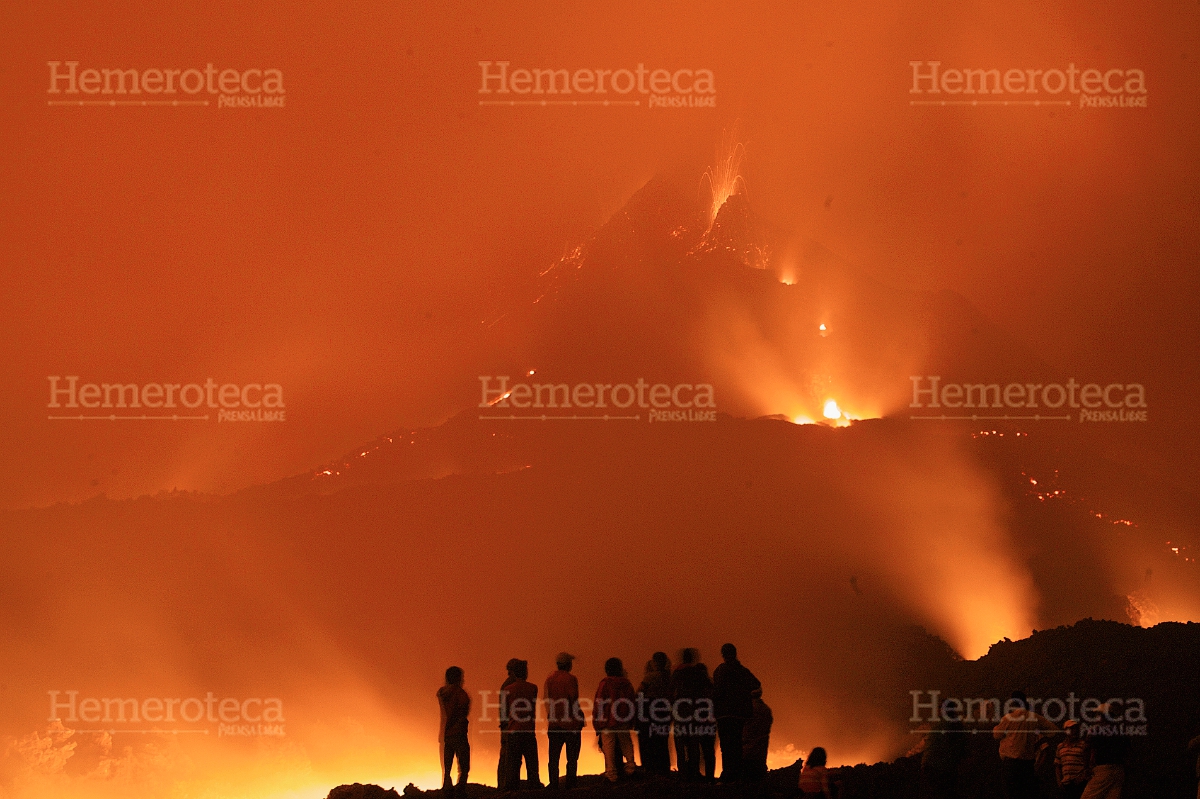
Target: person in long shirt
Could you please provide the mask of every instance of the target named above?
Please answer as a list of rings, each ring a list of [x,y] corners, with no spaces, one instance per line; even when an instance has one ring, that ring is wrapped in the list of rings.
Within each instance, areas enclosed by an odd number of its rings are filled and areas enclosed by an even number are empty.
[[[639,686],[637,699],[638,709],[637,732],[643,768],[650,774],[666,774],[670,772],[669,736],[671,723],[670,706],[671,693],[670,686],[671,665],[668,656],[662,652],[655,652],[646,665],[644,676]]]
[[[507,783],[510,771],[509,762],[510,757],[509,744],[510,739],[506,732],[509,723],[502,713],[499,720],[500,738],[500,747],[497,768],[497,784],[498,790],[504,790],[508,787]],[[507,676],[501,686],[499,694],[502,703],[509,685],[516,681],[515,671],[521,662],[518,658],[512,658],[506,663]]]
[[[636,714],[636,698],[633,685],[626,677],[622,661],[616,657],[607,659],[604,668],[606,676],[600,683],[596,691],[593,709],[593,726],[599,734],[605,763],[605,777],[612,784],[618,780],[617,760],[619,751],[624,760],[624,771],[627,776],[635,772],[632,735],[633,721]]]
[[[538,691],[537,686],[527,681],[528,663],[519,659],[514,670],[515,681],[507,685],[500,698],[500,712],[507,725],[501,737],[508,736],[508,764],[506,786],[511,789],[520,788],[520,772],[522,761],[524,761],[528,787],[541,787],[539,775],[537,738],[535,732],[535,725]]]
[[[752,717],[747,721],[743,730],[743,774],[746,779],[760,781],[766,778],[768,771],[769,738],[773,722],[773,713],[762,699],[762,688],[752,691],[753,710]]]
[[[445,684],[437,692],[441,716],[439,739],[442,749],[443,774],[443,791],[448,795],[452,790],[451,772],[454,760],[458,760],[458,787],[461,792],[466,788],[470,766],[470,746],[468,738],[469,715],[471,699],[463,687],[464,673],[460,667],[452,666],[445,671]]]
[[[1024,693],[1017,690],[1006,704],[1007,711],[993,731],[994,738],[1000,741],[998,748],[1002,766],[1002,777],[1005,794],[1008,799],[1035,799],[1040,789],[1035,769],[1035,761],[1042,737],[1059,731],[1056,725],[1027,708],[1027,700]]]
[[[713,697],[723,763],[721,781],[739,781],[742,777],[742,735],[745,724],[753,715],[752,691],[761,689],[761,682],[738,660],[736,647],[728,642],[721,647],[723,663],[717,666],[713,673],[714,692]]]
[[[674,703],[673,726],[678,769],[685,779],[692,780],[701,778],[701,764],[705,779],[713,779],[715,770],[716,721],[713,712],[713,684],[705,664],[701,663],[699,650],[688,648],[680,653],[680,665],[676,667],[672,675],[671,686]]]
[[[564,652],[556,657],[557,670],[548,676],[545,682],[544,695],[547,709],[548,729],[548,783],[551,788],[559,788],[559,760],[564,747],[566,751],[566,767],[565,788],[570,789],[576,784],[578,763],[581,746],[581,731],[585,722],[579,703],[578,679],[571,673],[574,656]]]

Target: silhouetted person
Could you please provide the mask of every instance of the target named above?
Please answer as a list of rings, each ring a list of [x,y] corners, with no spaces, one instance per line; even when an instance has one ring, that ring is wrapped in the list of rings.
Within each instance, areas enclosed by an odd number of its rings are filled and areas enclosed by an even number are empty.
[[[520,787],[520,772],[522,760],[525,764],[527,780],[530,786],[541,787],[539,776],[538,753],[535,725],[538,690],[535,685],[527,681],[528,671],[527,661],[519,660],[513,673],[517,680],[509,684],[501,696],[501,717],[507,720],[507,727],[501,737],[509,737],[507,787],[513,789]]]
[[[510,738],[506,733],[509,724],[502,713],[499,720],[500,738],[500,748],[497,769],[497,786],[500,791],[508,787],[508,778],[511,770],[509,765],[510,755]],[[512,658],[506,663],[507,676],[500,689],[500,701],[502,702],[508,686],[517,681],[516,671],[521,661],[517,658]]]
[[[714,777],[715,763],[716,720],[713,711],[713,685],[706,666],[700,662],[700,653],[694,647],[681,651],[680,662],[672,674],[671,686],[674,703],[673,726],[678,769],[685,779],[699,779],[703,765],[703,775],[710,780]]]
[[[605,777],[611,784],[618,779],[618,757],[624,757],[624,774],[631,775],[634,771],[632,731],[636,710],[636,698],[633,684],[627,679],[621,659],[613,657],[606,660],[604,668],[606,676],[598,686],[593,707],[593,726],[598,732],[605,763]]]
[[[942,720],[933,725],[926,735],[921,753],[919,795],[923,799],[955,799],[959,796],[957,788],[959,764],[967,756],[965,736],[967,732],[965,725],[961,720]]]
[[[452,666],[445,671],[445,685],[436,691],[441,713],[439,736],[442,752],[443,774],[443,791],[449,793],[452,789],[451,773],[454,760],[458,760],[458,784],[460,791],[466,788],[470,766],[470,746],[468,738],[469,715],[471,699],[463,687],[464,673],[460,667]]]
[[[742,734],[745,723],[753,716],[752,691],[762,688],[759,680],[744,666],[738,661],[736,647],[729,642],[720,647],[723,663],[717,666],[713,673],[714,692],[713,697],[723,763],[721,779],[725,781],[736,781],[741,779],[742,749]]]
[[[1027,700],[1024,692],[1016,691],[1005,705],[1007,711],[993,731],[994,737],[1001,742],[998,748],[1002,766],[1002,777],[1005,794],[1008,799],[1035,799],[1040,791],[1035,766],[1035,760],[1043,735],[1058,731],[1055,725],[1027,708]]]
[[[1120,799],[1123,788],[1125,772],[1124,766],[1130,743],[1128,736],[1115,734],[1103,734],[1099,731],[1089,732],[1086,740],[1090,755],[1091,775],[1082,794],[1083,799]],[[1107,704],[1100,707],[1098,712],[1107,716],[1111,707]]]
[[[1060,794],[1065,799],[1080,799],[1087,782],[1089,774],[1089,752],[1085,742],[1081,736],[1079,722],[1072,719],[1063,723],[1067,738],[1057,745],[1055,757],[1055,775]]]
[[[575,787],[581,743],[581,731],[584,725],[584,718],[579,705],[579,695],[578,680],[571,672],[574,656],[564,652],[556,657],[557,670],[548,676],[545,683],[544,693],[547,709],[549,750],[548,755],[548,780],[551,788],[559,788],[559,757],[564,747],[566,751],[566,769],[565,788]]]
[[[826,799],[832,799],[833,794],[826,765],[827,759],[826,751],[821,747],[815,747],[803,765],[799,779],[799,789],[803,797],[815,797],[822,796]]]
[[[647,663],[643,679],[639,687],[637,700],[638,712],[638,736],[643,769],[652,774],[665,774],[670,772],[669,740],[671,724],[671,665],[666,653],[656,652]]]
[[[771,710],[762,699],[762,689],[758,688],[751,692],[753,709],[751,718],[746,722],[743,731],[743,758],[742,765],[744,777],[749,780],[759,781],[766,778],[768,770],[767,761],[769,750],[769,740],[771,728],[773,724],[773,715]]]

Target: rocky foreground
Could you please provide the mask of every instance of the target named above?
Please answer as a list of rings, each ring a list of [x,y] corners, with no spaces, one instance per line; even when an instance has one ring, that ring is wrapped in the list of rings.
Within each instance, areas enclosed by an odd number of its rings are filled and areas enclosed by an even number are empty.
[[[1085,620],[1068,627],[1035,632],[1028,640],[998,642],[980,660],[931,663],[930,675],[946,697],[1006,697],[1018,687],[1033,697],[1143,698],[1146,734],[1131,737],[1123,799],[1191,799],[1196,796],[1196,753],[1187,751],[1188,741],[1200,731],[1200,623],[1164,623],[1148,629],[1113,622]],[[732,799],[796,795],[798,765],[772,771],[763,783],[753,785],[695,784],[668,777],[635,777],[611,787],[598,775],[580,777],[577,788],[561,792],[575,799],[603,796],[618,799],[705,797]],[[921,790],[921,754],[910,754],[890,762],[839,768],[833,772],[841,786],[840,799],[922,799],[931,795]],[[957,790],[960,799],[1002,799],[1000,764],[989,723],[972,727],[978,734],[968,735],[958,770]],[[399,792],[373,785],[354,784],[333,788],[327,799],[388,799],[399,796],[441,795],[438,791],[423,792],[411,785]],[[470,785],[464,795],[470,799],[486,799],[500,792],[488,786]],[[1043,785],[1046,799],[1056,796],[1050,772]],[[897,720],[911,712],[911,705],[897,708]]]

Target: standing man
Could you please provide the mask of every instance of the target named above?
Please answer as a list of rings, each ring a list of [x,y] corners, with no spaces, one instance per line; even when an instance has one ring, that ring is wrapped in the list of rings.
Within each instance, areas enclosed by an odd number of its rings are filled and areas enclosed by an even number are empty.
[[[1091,773],[1082,795],[1083,799],[1121,799],[1125,774],[1125,763],[1131,743],[1128,736],[1117,734],[1116,725],[1105,725],[1097,724],[1088,729],[1087,742],[1090,753]],[[1097,711],[1107,719],[1112,719],[1110,705],[1106,703]]]
[[[509,787],[507,783],[510,771],[509,764],[510,754],[509,750],[510,738],[507,733],[508,723],[502,712],[499,720],[500,744],[497,768],[497,784],[498,790],[504,790]],[[515,671],[521,661],[517,658],[512,658],[506,663],[507,676],[501,686],[499,693],[499,699],[502,708],[505,700],[507,688],[516,681]]]
[[[527,680],[528,672],[527,660],[518,660],[512,672],[516,679],[502,691],[500,712],[502,721],[507,724],[502,736],[508,736],[506,788],[513,789],[520,787],[520,771],[523,760],[525,765],[528,787],[542,787],[539,776],[538,753],[535,724],[538,688]]]
[[[737,658],[737,649],[732,643],[726,643],[720,648],[723,661],[713,672],[714,693],[713,700],[723,764],[721,780],[727,782],[740,781],[742,777],[743,730],[746,722],[753,717],[753,691],[761,689],[761,683]]]
[[[1016,690],[1005,705],[1006,712],[993,732],[994,738],[1000,741],[998,749],[1001,760],[1004,791],[1007,799],[1036,799],[1039,791],[1039,785],[1035,769],[1035,760],[1043,736],[1059,731],[1057,727],[1051,722],[1028,709],[1026,694]]]
[[[550,788],[559,788],[559,760],[561,751],[566,748],[566,769],[565,788],[570,789],[576,785],[578,761],[581,748],[581,731],[584,725],[584,718],[579,705],[578,679],[571,673],[574,656],[563,651],[556,656],[557,670],[549,675],[545,682],[544,693],[547,708],[548,728],[548,780]]]
[[[1064,799],[1080,799],[1088,779],[1088,752],[1085,741],[1081,738],[1079,721],[1068,719],[1063,726],[1067,739],[1057,745],[1055,759],[1056,781]]]
[[[450,795],[453,790],[451,775],[454,758],[458,759],[458,786],[460,793],[466,789],[470,765],[470,745],[468,739],[469,716],[471,699],[463,687],[464,673],[460,667],[452,666],[445,671],[445,684],[436,692],[441,712],[441,721],[439,739],[441,744],[444,779],[442,789],[445,795]]]

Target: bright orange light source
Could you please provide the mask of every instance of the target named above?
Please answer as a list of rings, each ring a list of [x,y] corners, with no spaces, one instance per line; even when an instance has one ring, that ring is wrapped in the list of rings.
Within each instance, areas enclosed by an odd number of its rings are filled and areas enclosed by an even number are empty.
[[[824,417],[828,419],[837,419],[841,417],[841,411],[835,400],[830,399],[825,402],[823,412]]]

